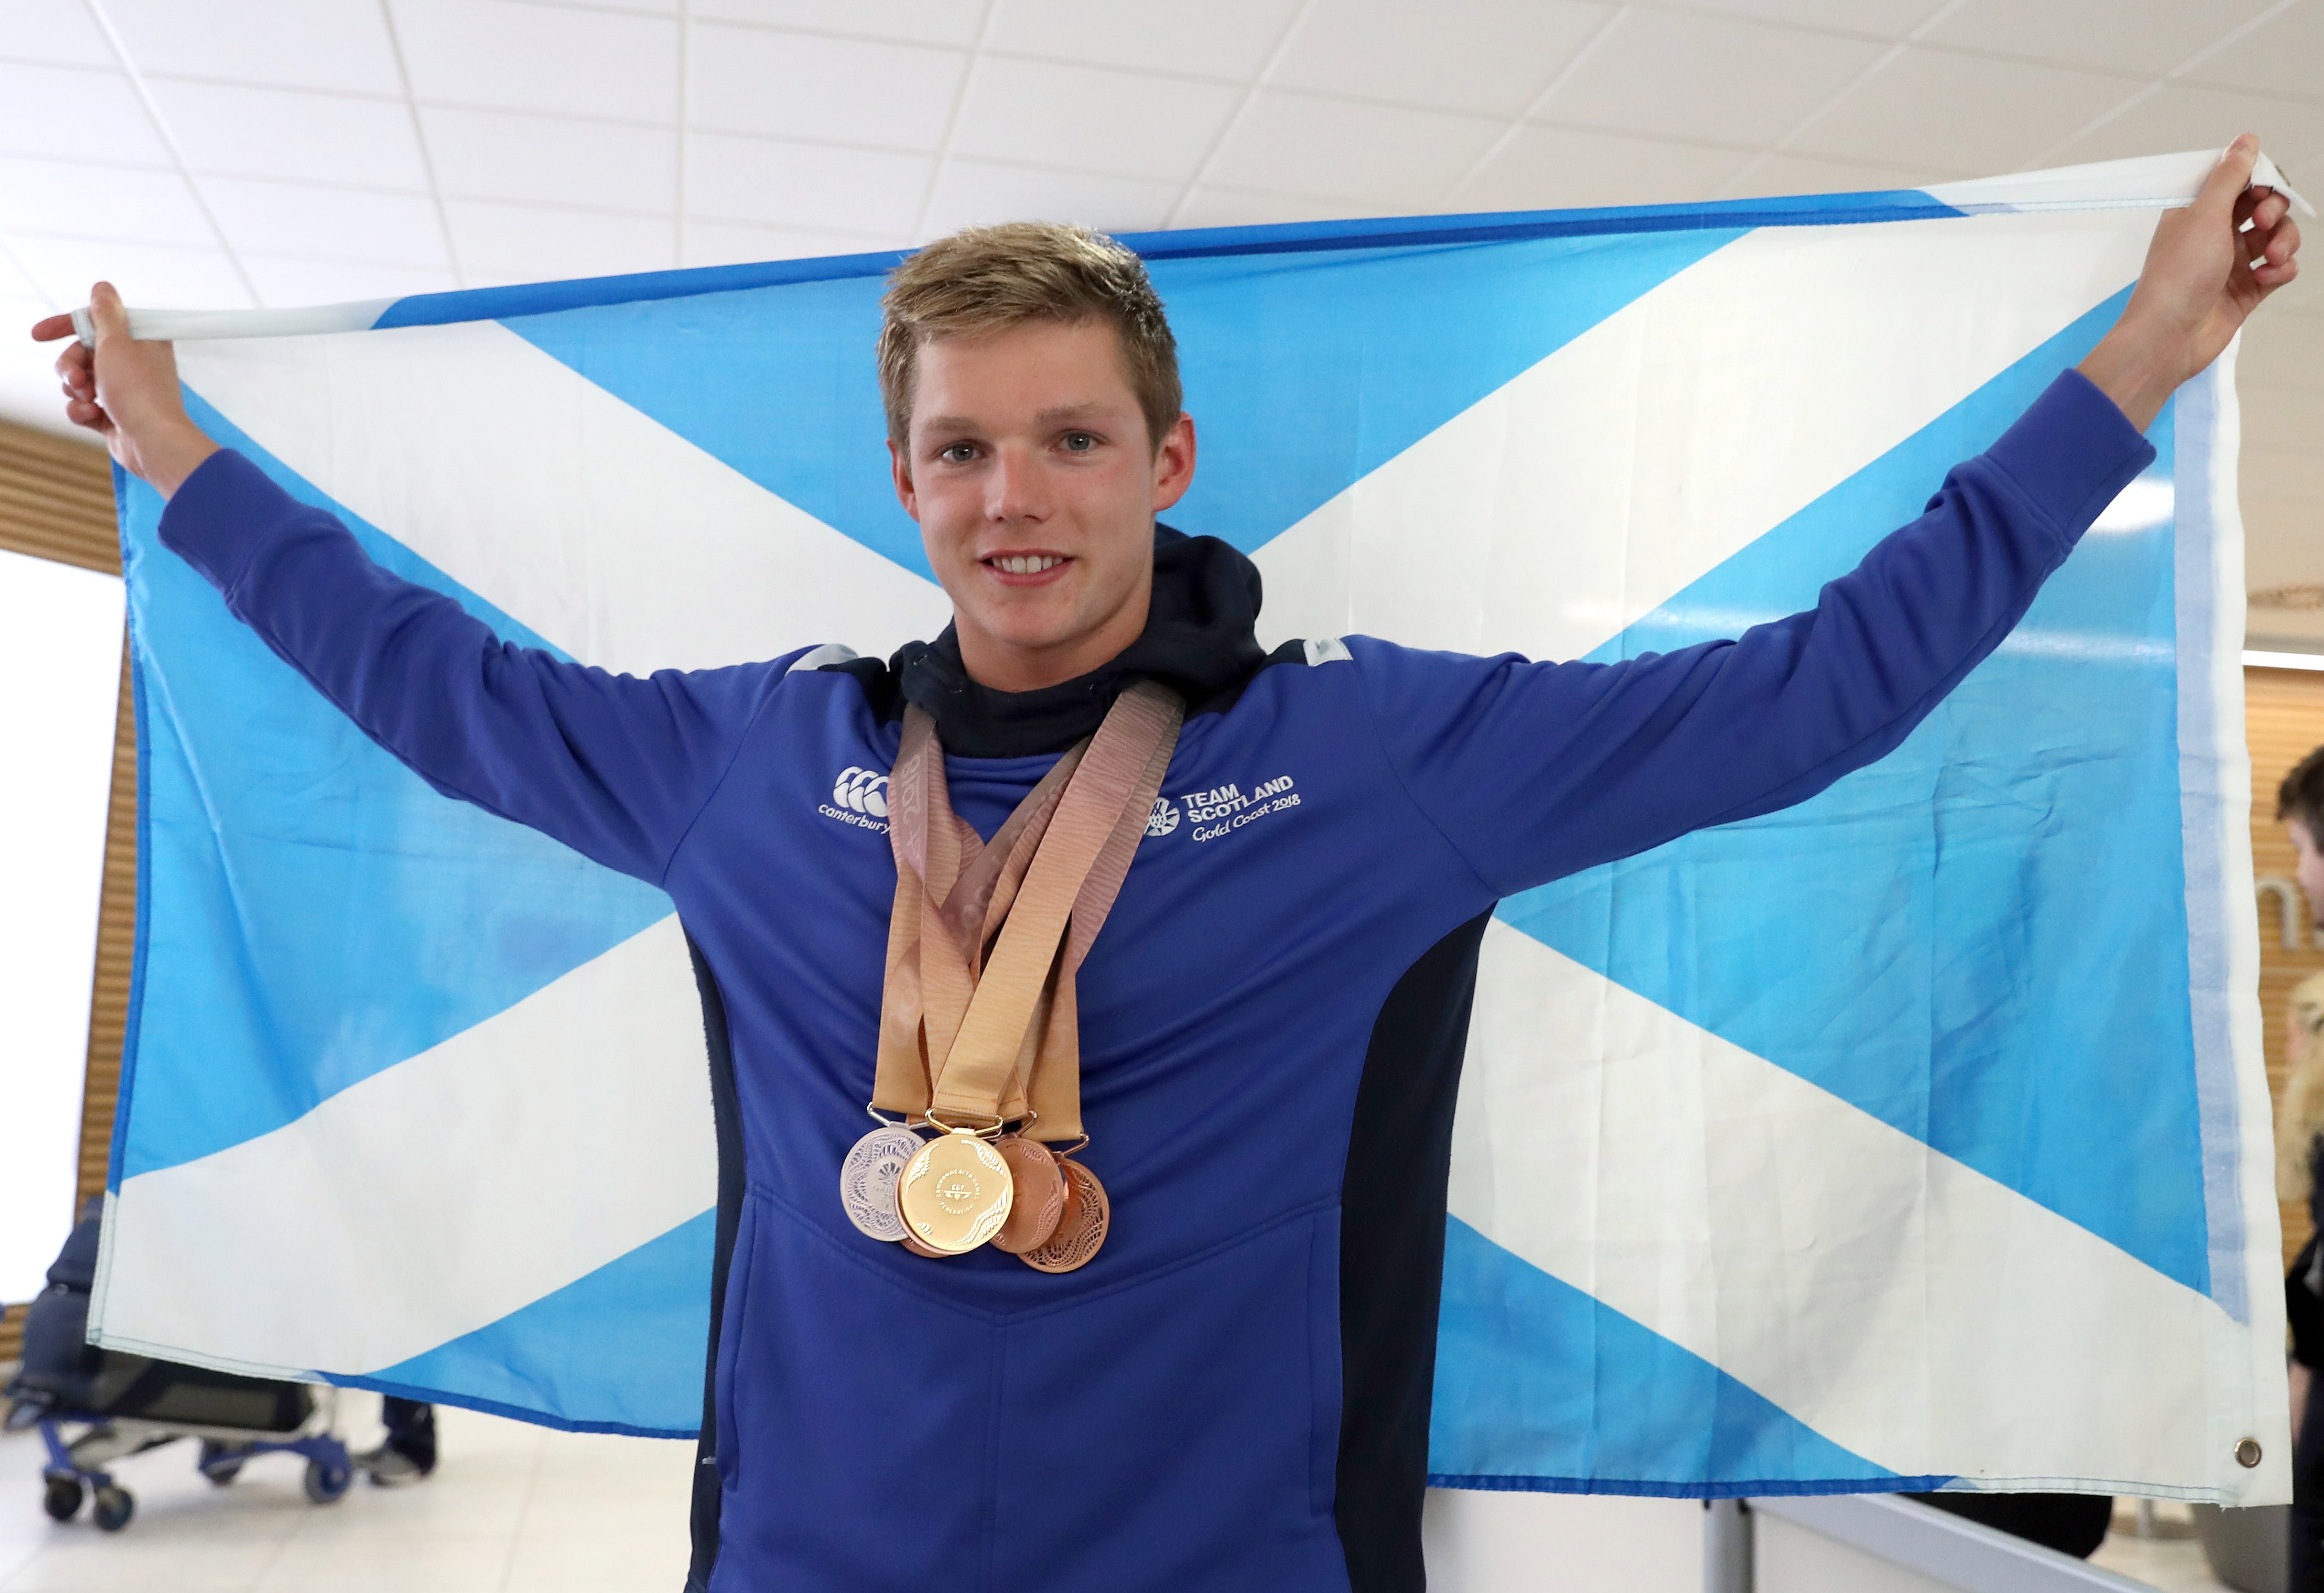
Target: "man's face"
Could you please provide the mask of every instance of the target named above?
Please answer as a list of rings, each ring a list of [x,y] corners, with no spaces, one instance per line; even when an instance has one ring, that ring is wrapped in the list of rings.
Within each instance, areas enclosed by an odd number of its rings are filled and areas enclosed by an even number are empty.
[[[1034,322],[982,337],[939,339],[919,349],[909,437],[902,448],[890,444],[896,488],[904,508],[919,522],[930,564],[953,603],[964,660],[974,679],[999,689],[1019,691],[1056,683],[1102,665],[1143,631],[1151,585],[1153,517],[1179,500],[1190,483],[1195,456],[1193,422],[1183,415],[1154,449],[1110,324]]]
[[[2319,928],[2324,928],[2324,852],[2319,852],[2316,838],[2305,822],[2294,817],[2287,821],[2287,829],[2294,845],[2297,858],[2295,878],[2309,904],[2311,914]]]

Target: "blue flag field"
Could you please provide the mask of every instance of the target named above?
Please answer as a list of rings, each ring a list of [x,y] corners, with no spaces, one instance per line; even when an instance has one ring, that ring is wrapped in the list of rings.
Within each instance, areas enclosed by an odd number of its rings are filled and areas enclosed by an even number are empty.
[[[2108,509],[2015,632],[1896,752],[1808,802],[1503,901],[1486,936],[1456,1134],[1430,1470],[1446,1487],[1683,1495],[2032,1487],[2251,1504],[2288,1497],[2282,1303],[2248,860],[2233,349],[2155,423],[2159,461]],[[124,476],[120,497],[140,727],[140,942],[93,1331],[108,1347],[415,1395],[578,1428],[691,1436],[700,1419],[716,1175],[702,1014],[669,898],[429,785],[354,729],[156,540],[159,498]],[[1341,223],[1137,236],[1179,336],[1202,465],[1171,524],[1241,548],[1265,573],[1262,642],[1362,633],[1425,647],[1608,659],[1690,645],[1803,608],[2091,347],[2122,307],[2160,208],[2190,197],[2211,156],[2196,154],[1896,192],[1629,209]],[[320,309],[176,320],[195,417],[300,498],[337,512],[383,566],[456,597],[508,639],[619,671],[717,667],[827,641],[877,654],[941,629],[948,609],[890,483],[872,355],[887,254],[493,289]]]

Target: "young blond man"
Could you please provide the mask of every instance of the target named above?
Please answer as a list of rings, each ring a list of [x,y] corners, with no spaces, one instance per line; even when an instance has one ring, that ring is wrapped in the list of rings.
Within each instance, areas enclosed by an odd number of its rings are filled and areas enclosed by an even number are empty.
[[[161,533],[273,648],[374,737],[436,784],[669,890],[696,945],[728,1110],[713,1368],[691,1585],[716,1589],[1388,1592],[1424,1586],[1419,1533],[1452,1104],[1480,935],[1497,898],[1711,825],[1797,803],[1888,750],[2005,636],[2092,519],[2153,456],[2139,432],[2297,265],[2282,197],[2246,188],[2257,144],[2238,140],[2191,208],[2165,218],[2121,323],[1987,453],[1951,471],[1929,511],[1826,589],[1816,609],[1726,641],[1605,667],[1420,653],[1362,637],[1259,647],[1257,572],[1225,544],[1157,527],[1193,479],[1197,451],[1162,309],[1134,256],[1082,230],[1027,225],[971,232],[932,244],[895,273],[879,350],[896,489],[955,609],[949,631],[881,664],[821,649],[761,664],[636,680],[505,647],[451,602],[378,570],[331,517],[295,502],[186,419],[167,345],[133,344],[109,287],[92,294],[100,336],[59,360],[71,417],[170,499]],[[1158,683],[1185,714],[1155,809],[1078,981],[1080,1100],[1118,1222],[1078,1271],[1038,1271],[988,1247],[937,1261],[859,1232],[831,1192],[878,1082],[901,847],[829,808],[835,772],[890,769],[917,723],[936,738],[951,808],[988,840],[1141,681]],[[1204,823],[1230,824],[1231,844],[1192,844]]]

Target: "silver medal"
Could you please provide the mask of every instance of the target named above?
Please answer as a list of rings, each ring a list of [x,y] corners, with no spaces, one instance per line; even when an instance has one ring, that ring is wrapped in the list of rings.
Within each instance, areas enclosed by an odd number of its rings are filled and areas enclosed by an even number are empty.
[[[896,1202],[896,1187],[906,1165],[926,1143],[919,1135],[899,1124],[883,1124],[861,1137],[846,1155],[841,1169],[840,1190],[844,1208],[851,1224],[869,1238],[888,1242],[901,1242],[907,1231]]]

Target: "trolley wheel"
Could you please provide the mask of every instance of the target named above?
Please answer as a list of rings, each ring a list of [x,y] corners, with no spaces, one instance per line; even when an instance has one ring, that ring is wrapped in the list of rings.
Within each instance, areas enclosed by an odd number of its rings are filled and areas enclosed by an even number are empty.
[[[93,1519],[99,1529],[108,1533],[118,1532],[128,1524],[134,1513],[134,1504],[133,1496],[125,1490],[115,1487],[100,1487],[94,1491]]]
[[[201,1444],[197,1467],[211,1484],[222,1487],[233,1483],[238,1476],[248,1456],[244,1446],[204,1440]]]
[[[84,1485],[76,1478],[65,1476],[47,1478],[43,1507],[50,1518],[59,1523],[69,1522],[78,1512],[84,1499]]]
[[[308,1497],[317,1505],[335,1502],[345,1495],[352,1481],[353,1469],[350,1464],[327,1464],[324,1460],[310,1459],[306,1467],[303,1482],[304,1490]]]

